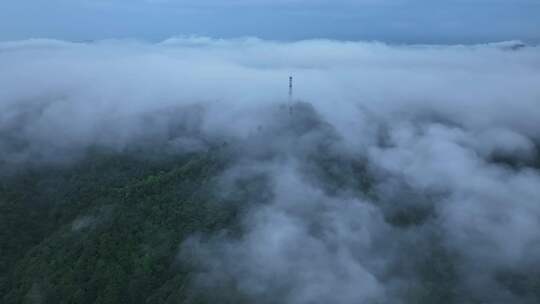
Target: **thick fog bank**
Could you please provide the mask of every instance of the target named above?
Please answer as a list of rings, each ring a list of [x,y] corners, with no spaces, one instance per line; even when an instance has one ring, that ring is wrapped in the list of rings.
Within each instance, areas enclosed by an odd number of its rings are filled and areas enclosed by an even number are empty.
[[[220,178],[220,196],[227,197],[238,195],[243,180],[260,180],[262,190],[247,196],[250,207],[243,219],[241,236],[194,236],[182,244],[178,258],[195,262],[197,271],[192,283],[193,297],[200,297],[200,290],[216,300],[267,303],[511,303],[536,303],[540,298],[540,59],[540,49],[515,42],[472,46],[394,46],[377,43],[343,42],[320,40],[280,43],[255,39],[217,40],[202,38],[182,38],[151,45],[134,41],[104,41],[86,44],[41,40],[0,43],[0,167],[16,168],[32,164],[74,161],[92,146],[122,151],[139,146],[172,154],[206,150],[214,146],[226,146],[234,162]],[[295,76],[293,105],[287,104],[288,75]]]

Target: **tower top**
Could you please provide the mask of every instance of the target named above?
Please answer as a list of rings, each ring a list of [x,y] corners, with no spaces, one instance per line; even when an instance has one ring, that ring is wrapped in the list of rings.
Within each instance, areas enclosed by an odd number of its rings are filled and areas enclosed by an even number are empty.
[[[293,95],[293,77],[291,76],[289,76],[289,98],[288,103],[289,111],[289,115],[292,115],[292,111]]]
[[[293,92],[293,78],[291,75],[289,78],[289,102],[292,102]]]

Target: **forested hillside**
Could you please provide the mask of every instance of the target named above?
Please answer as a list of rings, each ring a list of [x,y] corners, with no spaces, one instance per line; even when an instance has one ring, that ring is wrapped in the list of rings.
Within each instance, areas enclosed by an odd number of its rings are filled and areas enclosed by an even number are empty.
[[[512,200],[487,209],[496,214],[458,212],[455,216],[459,224],[447,225],[452,212],[446,209],[468,201],[463,198],[451,202],[457,196],[436,184],[427,190],[405,179],[402,172],[391,172],[374,165],[368,156],[348,153],[334,128],[323,121],[308,104],[297,104],[294,115],[259,129],[243,139],[207,143],[196,152],[171,152],[156,142],[132,145],[121,151],[92,147],[78,157],[59,163],[45,162],[6,167],[0,179],[0,291],[2,303],[280,303],[296,303],[295,297],[305,296],[299,303],[323,303],[336,298],[339,303],[353,303],[357,296],[368,299],[369,304],[387,303],[383,299],[398,299],[404,303],[479,304],[492,297],[488,288],[477,294],[469,293],[471,283],[464,280],[473,276],[474,267],[487,267],[490,271],[489,283],[501,287],[508,299],[519,299],[518,303],[533,304],[540,298],[540,271],[524,266],[536,264],[534,255],[515,265],[500,263],[494,265],[487,259],[472,264],[468,250],[493,246],[493,241],[476,231],[486,225],[491,229],[513,224],[504,208],[516,208]],[[539,148],[526,158],[493,154],[482,162],[486,172],[494,172],[512,187],[525,178],[535,181],[540,162]],[[476,243],[464,249],[447,241],[453,229],[477,236],[489,244]],[[389,154],[395,149],[381,130],[378,154]],[[522,206],[537,189],[533,187],[523,190]],[[319,291],[305,291],[315,286],[321,290],[320,298],[313,298]],[[357,290],[356,282],[366,284]],[[459,191],[471,196],[468,189]],[[386,286],[384,294],[378,286]],[[535,231],[519,230],[524,234]],[[445,165],[444,158],[437,166]]]
[[[207,233],[232,227],[237,211],[232,202],[221,201],[212,195],[213,179],[224,169],[225,163],[218,150],[205,153],[186,155],[179,158],[158,161],[141,159],[125,154],[94,153],[79,163],[58,167],[29,169],[12,176],[3,178],[0,187],[0,228],[2,249],[1,262],[1,292],[4,303],[163,303],[169,298],[182,301],[182,288],[188,277],[186,269],[175,260],[180,242],[191,233]]]

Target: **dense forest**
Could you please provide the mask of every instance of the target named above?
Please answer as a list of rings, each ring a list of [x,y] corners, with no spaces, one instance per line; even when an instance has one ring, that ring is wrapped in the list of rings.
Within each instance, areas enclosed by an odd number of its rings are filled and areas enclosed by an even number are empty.
[[[2,251],[0,269],[1,279],[0,292],[5,303],[162,303],[169,299],[180,301],[185,295],[182,288],[189,276],[187,270],[175,260],[179,244],[186,236],[195,232],[207,233],[232,227],[238,210],[231,206],[235,203],[219,201],[212,197],[213,178],[226,165],[217,152],[210,152],[205,154],[185,155],[179,158],[158,161],[104,153],[94,153],[82,161],[75,164],[58,167],[28,169],[13,176],[3,178],[0,187],[0,224]]]
[[[244,180],[233,200],[216,195],[216,177],[227,168],[229,155],[220,147],[204,153],[195,153],[159,159],[137,157],[130,153],[92,152],[78,162],[60,166],[41,166],[26,169],[13,175],[3,177],[0,186],[0,239],[2,246],[0,291],[3,303],[193,303],[242,302],[242,295],[234,293],[235,288],[223,283],[228,296],[223,299],[218,291],[202,291],[191,288],[190,281],[195,265],[189,261],[178,257],[179,244],[191,234],[209,235],[223,233],[239,236],[242,232],[238,222],[250,196],[260,196],[264,189],[264,179]],[[429,259],[417,263],[417,274],[421,277],[424,288],[412,296],[419,303],[481,303],[457,294],[456,261],[434,240]],[[402,229],[422,223],[432,210],[411,208],[394,211],[386,217],[389,222]],[[514,290],[540,298],[540,278],[508,274],[499,279]],[[327,192],[344,183],[334,173],[343,163],[319,160],[321,173],[326,179]],[[369,192],[370,181],[364,178],[362,183],[354,186]],[[356,171],[360,181],[364,169],[358,164]]]
[[[117,153],[93,152],[78,162],[62,166],[28,168],[11,176],[3,177],[0,186],[0,215],[2,252],[0,288],[4,303],[191,303],[219,301],[216,294],[189,289],[193,263],[178,258],[179,244],[190,234],[210,235],[216,233],[240,234],[239,218],[250,196],[262,196],[264,179],[243,180],[232,200],[215,196],[216,178],[227,166],[227,154],[221,149],[214,149],[205,153],[190,154],[165,159],[139,158],[130,153]],[[321,169],[327,179],[329,192],[341,182],[332,163],[321,161]],[[398,214],[393,220],[399,225],[418,220],[406,214]],[[241,295],[228,295],[232,302],[241,301]],[[440,269],[436,276],[447,276],[446,269]],[[364,180],[362,187],[369,187],[369,181]],[[357,173],[361,174],[363,168],[357,167]]]

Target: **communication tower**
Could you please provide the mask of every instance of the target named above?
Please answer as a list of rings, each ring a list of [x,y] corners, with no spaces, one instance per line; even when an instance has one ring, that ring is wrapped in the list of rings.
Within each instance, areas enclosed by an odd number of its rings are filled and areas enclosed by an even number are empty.
[[[289,93],[288,98],[289,114],[292,115],[292,111],[293,97],[293,78],[291,75],[289,78]]]

